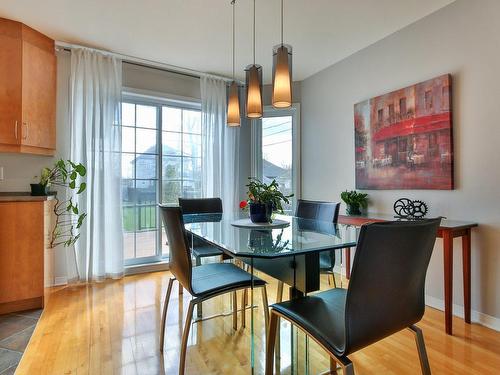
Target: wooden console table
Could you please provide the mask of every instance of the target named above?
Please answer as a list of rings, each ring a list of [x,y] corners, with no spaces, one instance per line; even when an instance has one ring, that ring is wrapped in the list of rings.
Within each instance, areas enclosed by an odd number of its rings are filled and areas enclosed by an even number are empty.
[[[445,325],[446,333],[452,335],[453,279],[453,238],[462,237],[463,284],[464,294],[464,317],[466,323],[471,323],[471,229],[479,224],[472,222],[466,222],[443,219],[438,232],[438,237],[443,238],[444,274],[445,312]],[[390,215],[368,214],[370,215],[339,215],[339,223],[359,226],[371,222],[378,222],[382,221],[395,220],[394,216]],[[346,266],[346,278],[349,279],[350,275],[350,264],[351,260],[350,255],[350,248],[345,250]]]

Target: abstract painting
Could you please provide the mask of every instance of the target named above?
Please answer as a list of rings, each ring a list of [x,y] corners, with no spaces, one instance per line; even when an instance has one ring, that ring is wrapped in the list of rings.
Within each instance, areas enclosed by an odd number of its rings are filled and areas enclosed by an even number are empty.
[[[454,188],[453,175],[453,153],[451,99],[451,75],[448,74],[355,104],[354,111],[356,189],[435,189],[448,190]]]

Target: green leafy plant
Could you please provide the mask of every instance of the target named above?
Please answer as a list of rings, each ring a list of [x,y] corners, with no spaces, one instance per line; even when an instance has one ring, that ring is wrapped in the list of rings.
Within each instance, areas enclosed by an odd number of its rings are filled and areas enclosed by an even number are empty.
[[[293,194],[285,195],[279,190],[279,185],[274,179],[269,185],[256,178],[249,177],[249,182],[246,186],[248,187],[248,200],[240,202],[240,208],[246,209],[248,204],[252,203],[271,204],[274,212],[275,211],[283,213],[283,207],[281,203],[290,204],[289,198],[293,197]]]
[[[345,191],[341,193],[341,199],[346,203],[347,207],[347,214],[360,214],[360,207],[366,209],[368,205],[368,194],[364,193],[359,193],[354,190],[352,191]]]
[[[59,200],[56,195],[56,202],[53,209],[56,219],[55,224],[51,236],[51,248],[55,247],[59,245],[69,246],[74,245],[81,235],[77,231],[82,225],[87,215],[85,212],[82,212],[77,203],[74,202],[72,197],[64,200]],[[78,195],[84,192],[86,188],[86,182],[82,181],[86,175],[86,167],[80,163],[75,163],[70,160],[65,160],[61,159],[55,163],[52,168],[44,168],[41,173],[39,184],[49,187],[49,186],[65,188],[74,191]],[[61,194],[65,195],[65,191]]]

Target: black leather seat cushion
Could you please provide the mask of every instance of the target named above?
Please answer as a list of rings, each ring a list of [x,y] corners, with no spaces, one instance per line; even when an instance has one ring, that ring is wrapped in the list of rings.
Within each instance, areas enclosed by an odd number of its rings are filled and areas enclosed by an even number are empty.
[[[205,297],[214,294],[220,293],[227,289],[232,289],[240,287],[251,287],[251,275],[247,272],[230,263],[214,263],[212,264],[207,264],[192,268],[192,289],[196,297]],[[260,286],[265,285],[265,281],[254,276],[254,286]]]
[[[192,250],[192,254],[197,258],[210,257],[215,256],[219,256],[223,254],[221,250],[216,247],[208,245],[195,245]]]
[[[330,290],[301,298],[288,301],[272,305],[273,308],[290,319],[299,326],[303,327],[312,336],[320,342],[333,353],[339,356],[344,354],[346,342],[345,337],[345,308],[347,289],[335,288]]]

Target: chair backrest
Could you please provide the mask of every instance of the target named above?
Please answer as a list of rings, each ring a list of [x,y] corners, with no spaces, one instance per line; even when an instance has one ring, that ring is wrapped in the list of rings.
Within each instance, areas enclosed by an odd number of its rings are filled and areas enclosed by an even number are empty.
[[[346,298],[345,314],[346,324],[346,354],[362,348],[411,325],[419,321],[424,313],[424,290],[426,274],[440,223],[439,219],[412,221],[394,221],[368,224],[361,228]]]
[[[159,205],[161,212],[164,225],[167,236],[170,256],[169,263],[170,270],[184,288],[188,290],[192,294],[191,282],[192,278],[192,267],[191,254],[184,226],[181,209],[177,207]]]
[[[223,213],[222,200],[219,198],[205,198],[193,199],[179,198],[178,201],[183,214],[194,214],[217,213]]]
[[[306,219],[312,219],[337,223],[338,219],[339,211],[340,207],[340,203],[318,201],[314,201],[304,200],[299,199],[297,202],[297,207],[296,211],[295,216]]]

